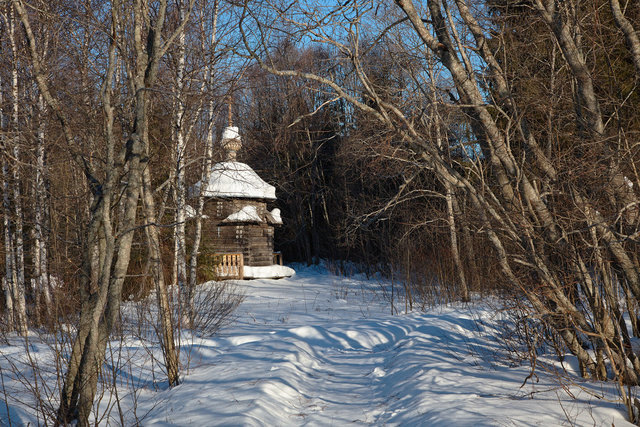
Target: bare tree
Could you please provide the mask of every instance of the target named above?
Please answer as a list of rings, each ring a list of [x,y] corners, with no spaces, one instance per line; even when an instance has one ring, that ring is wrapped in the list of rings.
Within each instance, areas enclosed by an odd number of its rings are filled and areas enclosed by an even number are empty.
[[[9,46],[11,54],[10,94],[11,104],[10,118],[5,136],[5,143],[11,148],[5,153],[11,156],[4,159],[4,168],[11,171],[10,175],[3,170],[5,184],[3,189],[9,193],[4,195],[5,211],[5,250],[7,250],[6,285],[11,291],[11,310],[8,310],[8,315],[14,317],[10,325],[23,336],[27,331],[27,320],[25,296],[25,265],[23,229],[23,216],[20,166],[22,155],[21,151],[20,114],[18,43],[16,31],[17,23],[13,7],[9,6],[2,16],[8,29]]]
[[[247,51],[262,68],[280,77],[312,82],[322,91],[334,94],[394,133],[397,152],[405,151],[408,160],[434,175],[442,187],[434,189],[434,195],[449,201],[446,212],[451,234],[451,247],[456,248],[454,193],[474,209],[474,222],[466,225],[475,228],[492,248],[493,262],[499,267],[504,287],[527,298],[535,316],[552,328],[579,361],[583,375],[603,379],[611,375],[622,383],[637,384],[640,372],[637,355],[631,350],[631,332],[621,320],[626,314],[636,317],[639,264],[634,250],[638,229],[638,200],[628,174],[635,170],[634,161],[625,156],[627,144],[621,112],[627,108],[628,98],[609,95],[607,109],[593,79],[600,70],[598,61],[591,63],[583,50],[582,26],[592,18],[587,3],[534,0],[531,7],[504,2],[505,14],[539,31],[535,36],[560,48],[551,75],[555,79],[562,64],[569,73],[561,77],[573,85],[575,95],[563,98],[564,125],[575,129],[580,149],[563,144],[547,144],[547,152],[540,147],[539,120],[529,106],[515,68],[507,61],[513,57],[508,34],[498,30],[482,25],[490,19],[468,1],[429,0],[423,3],[397,0],[393,4],[362,1],[327,7],[316,4],[297,4],[285,9],[266,1],[259,10],[244,4],[241,27]],[[418,103],[406,104],[406,97],[390,98],[365,65],[369,51],[363,41],[364,28],[377,43],[392,43],[423,66],[416,74],[415,91],[428,98],[430,91],[439,91],[443,95],[429,100],[439,109],[460,111],[474,133],[471,144],[481,150],[481,156],[454,157],[448,155],[450,142],[444,143],[443,132],[431,134],[421,125],[425,108]],[[285,66],[274,59],[266,34],[294,35],[328,45],[350,74],[350,80],[339,80],[329,71],[317,72]],[[447,77],[437,80],[428,72],[431,61],[445,68]],[[405,185],[383,208],[394,209],[404,197]],[[553,140],[568,138],[552,124]],[[624,306],[615,301],[622,292],[632,304]],[[496,1],[486,5],[500,11],[503,3]],[[455,257],[456,270],[462,270],[461,256]],[[595,168],[584,161],[599,156]],[[618,129],[610,124],[615,116]],[[454,87],[446,88],[447,79]]]
[[[118,317],[123,283],[129,263],[133,236],[136,225],[138,201],[142,197],[145,216],[148,222],[144,226],[148,237],[152,271],[157,290],[162,328],[162,340],[169,385],[178,384],[178,358],[173,340],[173,329],[159,253],[159,240],[155,215],[155,206],[149,190],[149,106],[150,92],[156,81],[161,60],[187,23],[194,1],[188,3],[184,17],[172,31],[166,31],[165,25],[168,1],[161,1],[153,8],[145,2],[135,2],[132,8],[124,8],[123,2],[115,1],[106,11],[105,19],[108,25],[104,33],[107,60],[104,67],[99,98],[103,116],[102,134],[105,150],[104,167],[95,171],[88,159],[75,152],[76,161],[83,167],[93,197],[83,264],[82,308],[77,337],[74,343],[62,392],[58,422],[66,423],[77,419],[81,426],[88,424],[97,387],[98,375],[111,331]],[[22,1],[16,0],[13,3],[23,24],[29,47],[31,67],[41,93],[48,107],[57,118],[69,147],[75,147],[79,136],[72,129],[67,113],[52,90],[45,64],[38,52],[36,38],[31,28],[29,6]],[[115,126],[114,85],[118,56],[123,61],[131,108],[131,125],[125,145],[119,145]],[[121,209],[113,211],[112,207],[119,200]],[[124,36],[125,27],[130,30],[132,37]]]
[[[204,102],[203,109],[206,118],[202,170],[199,178],[201,183],[197,197],[197,204],[195,208],[195,223],[193,229],[192,245],[189,255],[189,269],[186,299],[188,306],[190,321],[193,321],[193,293],[197,284],[198,256],[200,252],[200,246],[202,234],[202,225],[206,186],[201,184],[209,181],[213,159],[214,145],[214,125],[217,113],[215,96],[211,96]],[[203,84],[209,91],[213,91],[216,76],[213,58],[218,49],[219,44],[218,31],[218,20],[220,12],[220,2],[216,0],[213,5],[211,20],[211,29],[208,52],[211,58],[205,65],[203,72]],[[204,36],[201,40],[201,51],[206,52],[206,41]],[[202,25],[209,20],[201,19]],[[202,28],[201,33],[206,34]]]
[[[33,187],[33,191],[35,202],[33,256],[34,274],[32,279],[35,298],[35,308],[38,320],[43,304],[46,316],[50,315],[52,302],[48,268],[48,252],[49,244],[48,221],[49,215],[48,210],[47,171],[46,149],[45,144],[46,138],[45,121],[46,109],[43,97],[39,94],[37,103],[38,119],[36,155],[35,180]]]

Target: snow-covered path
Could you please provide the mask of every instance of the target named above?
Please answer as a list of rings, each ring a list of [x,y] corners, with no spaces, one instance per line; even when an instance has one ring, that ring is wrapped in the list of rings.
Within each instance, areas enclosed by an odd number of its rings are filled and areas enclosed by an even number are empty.
[[[248,297],[238,310],[238,321],[213,338],[199,341],[191,350],[191,370],[179,387],[159,392],[144,389],[138,398],[137,414],[146,414],[143,425],[251,425],[262,426],[291,425],[469,425],[613,425],[625,425],[623,407],[597,399],[575,387],[570,389],[578,398],[573,401],[557,386],[542,376],[538,384],[519,388],[528,373],[527,367],[509,367],[491,362],[491,355],[498,349],[478,331],[479,324],[493,321],[490,309],[443,308],[423,313],[391,316],[388,302],[384,301],[374,282],[338,277],[319,269],[300,268],[291,279],[246,281],[239,284]],[[588,385],[615,400],[615,392],[610,386]]]

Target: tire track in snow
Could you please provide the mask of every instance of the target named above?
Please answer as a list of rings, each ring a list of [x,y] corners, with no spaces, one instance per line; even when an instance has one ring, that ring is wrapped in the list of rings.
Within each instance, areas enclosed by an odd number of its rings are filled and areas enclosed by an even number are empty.
[[[256,426],[309,425],[424,425],[428,426],[525,425],[558,425],[562,423],[565,409],[579,422],[590,424],[592,413],[587,400],[564,402],[562,409],[558,404],[559,398],[549,381],[524,390],[519,388],[528,373],[527,367],[492,366],[479,356],[497,350],[496,345],[478,334],[473,312],[465,308],[445,307],[432,312],[390,316],[387,303],[373,291],[375,283],[352,280],[306,270],[290,279],[242,282],[247,298],[238,311],[238,321],[218,336],[204,340],[192,353],[192,369],[183,384],[167,392],[169,404],[153,410],[144,425],[233,425]],[[623,425],[621,412],[611,405],[597,408],[602,413],[596,419]],[[531,391],[536,391],[536,401],[526,398]]]

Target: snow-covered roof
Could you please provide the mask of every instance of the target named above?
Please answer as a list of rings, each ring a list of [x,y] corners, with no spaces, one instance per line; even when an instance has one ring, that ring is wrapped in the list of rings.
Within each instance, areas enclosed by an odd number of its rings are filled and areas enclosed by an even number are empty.
[[[233,161],[228,161],[215,164],[212,169],[209,181],[204,191],[204,197],[238,198],[269,199],[273,200],[276,199],[274,186],[270,185],[261,179],[247,164]]]
[[[241,210],[230,215],[222,221],[224,222],[263,222],[259,215],[255,206],[244,206]]]
[[[283,224],[281,216],[281,212],[279,208],[275,208],[270,212],[268,213],[267,218],[271,224]]]
[[[222,135],[222,139],[223,141],[227,139],[240,139],[239,131],[239,127],[234,127],[230,126],[225,128]]]

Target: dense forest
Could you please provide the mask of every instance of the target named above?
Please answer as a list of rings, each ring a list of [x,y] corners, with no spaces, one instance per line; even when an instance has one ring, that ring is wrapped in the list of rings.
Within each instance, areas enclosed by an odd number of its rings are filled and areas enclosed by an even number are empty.
[[[2,330],[26,334],[29,328],[52,328],[60,319],[78,325],[61,392],[58,422],[87,421],[107,340],[117,322],[121,302],[156,291],[160,316],[159,332],[170,386],[180,381],[174,331],[171,289],[178,288],[185,326],[191,322],[191,295],[202,275],[201,238],[204,196],[191,190],[223,156],[218,142],[225,125],[238,125],[245,144],[238,156],[275,187],[284,223],[276,232],[276,245],[287,262],[350,261],[367,273],[379,272],[403,282],[408,305],[415,309],[439,302],[468,301],[477,295],[496,295],[533,327],[527,333],[532,359],[542,342],[577,356],[583,377],[617,381],[635,422],[630,386],[640,383],[640,359],[632,344],[640,335],[640,261],[639,150],[640,12],[637,3],[614,0],[435,0],[413,1],[148,0],[78,1],[5,0],[0,2],[0,117],[2,220]]]

